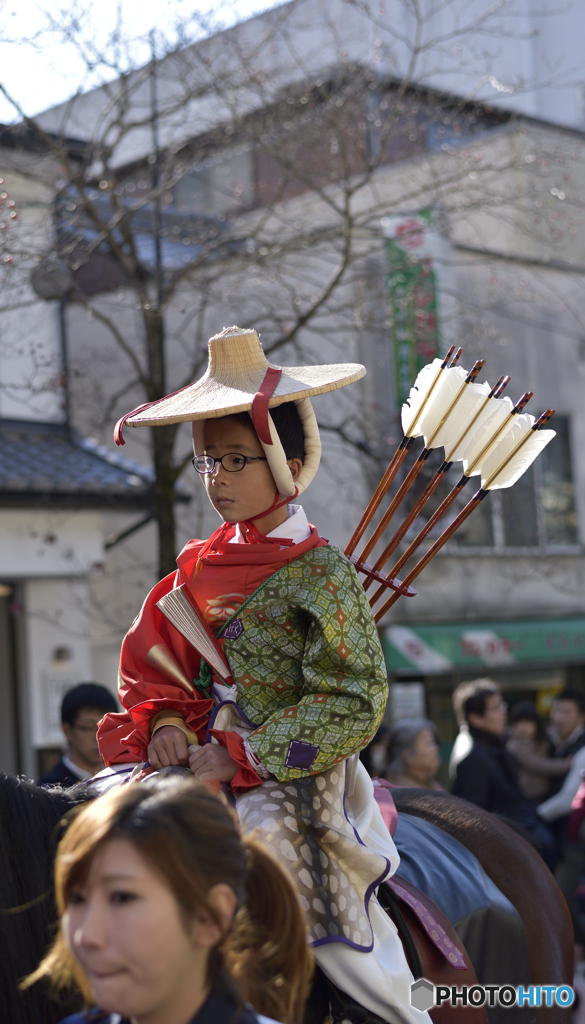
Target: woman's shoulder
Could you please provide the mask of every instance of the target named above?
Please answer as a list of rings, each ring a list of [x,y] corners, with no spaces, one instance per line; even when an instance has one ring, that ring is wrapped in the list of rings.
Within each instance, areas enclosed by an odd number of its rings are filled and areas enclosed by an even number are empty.
[[[281,1024],[272,1018],[257,1013],[251,1006],[244,1005],[234,1013],[234,1003],[230,1000],[220,1000],[211,1000],[212,1005],[208,1005],[209,1000],[194,1017],[191,1024],[207,1024],[208,1014],[210,1012],[209,1022],[213,1024]],[[59,1024],[130,1024],[127,1020],[114,1013],[108,1014],[95,1009],[90,1011],[73,1014],[62,1020]]]
[[[206,1000],[192,1020],[190,1024],[279,1024],[276,1021],[257,1013],[253,1007],[249,1004],[240,1003],[228,983],[225,987],[220,983],[216,983],[209,994]]]
[[[63,1019],[59,1024],[129,1024],[119,1014],[113,1013],[107,1013],[95,1008],[90,1010],[77,1013],[69,1016]]]

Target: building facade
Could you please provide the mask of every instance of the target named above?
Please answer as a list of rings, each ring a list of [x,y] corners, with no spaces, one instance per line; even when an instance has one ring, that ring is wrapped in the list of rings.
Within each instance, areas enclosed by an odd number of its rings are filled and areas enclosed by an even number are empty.
[[[425,39],[417,65],[411,61],[415,27],[399,3],[372,6],[296,0],[82,97],[65,108],[48,111],[39,120],[45,130],[91,147],[92,159],[83,163],[84,187],[74,187],[74,176],[42,173],[44,227],[76,282],[61,305],[38,304],[57,352],[59,322],[66,334],[69,390],[68,422],[81,437],[96,437],[95,456],[114,466],[111,428],[119,415],[146,400],[135,364],[145,365],[144,311],[164,290],[165,356],[169,391],[204,372],[206,338],[229,323],[257,326],[274,362],[364,361],[369,376],[353,388],[315,401],[324,441],[323,470],[304,501],[311,521],[343,548],[400,437],[399,408],[417,368],[452,343],[463,346],[462,366],[485,357],[485,379],[511,374],[510,396],[533,390],[532,410],[556,407],[557,439],[512,492],[491,495],[419,579],[417,598],[401,598],[380,626],[391,682],[391,715],[426,711],[438,724],[446,746],[454,734],[449,695],[458,680],[490,674],[511,696],[532,695],[544,713],[555,691],[567,682],[585,687],[584,477],[581,396],[585,368],[582,85],[571,56],[585,13],[575,5],[550,23],[527,1],[518,4],[512,30],[470,16],[468,34],[461,31],[459,4],[444,5],[439,19],[422,4]],[[111,683],[119,644],[156,574],[152,524],[114,546],[93,551],[103,568],[89,579],[86,636],[99,681]],[[183,477],[191,502],[179,510],[177,545],[217,526],[196,480]],[[148,431],[127,431],[129,457],[150,472]],[[542,74],[543,60],[553,65],[564,51],[566,62],[556,79]],[[48,674],[29,698],[35,707],[52,686]],[[187,430],[177,439],[177,459],[189,462]],[[55,410],[42,421],[64,423],[64,412]],[[131,276],[137,266],[148,283],[141,289]],[[84,513],[96,527],[96,506],[89,504]],[[4,328],[13,339],[19,330],[12,320]],[[149,479],[118,462],[119,471]],[[148,512],[146,491],[137,503]],[[216,68],[226,70],[218,89]]]

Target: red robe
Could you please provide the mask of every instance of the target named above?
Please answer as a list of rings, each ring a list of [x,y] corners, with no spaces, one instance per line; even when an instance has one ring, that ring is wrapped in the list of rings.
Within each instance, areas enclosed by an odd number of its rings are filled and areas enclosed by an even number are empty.
[[[150,593],[122,643],[118,695],[125,712],[106,715],[99,726],[98,735],[101,756],[106,765],[130,761],[145,761],[152,732],[153,720],[165,712],[179,713],[185,724],[203,745],[207,735],[207,724],[214,702],[196,693],[191,695],[182,682],[192,683],[200,674],[200,656],[195,649],[155,606],[158,600],[175,587],[186,584],[211,628],[217,630],[258,587],[280,568],[313,548],[327,544],[312,526],[309,538],[298,544],[288,544],[280,538],[258,540],[254,543],[228,543],[236,529],[223,526],[208,541],[190,540],[177,559],[178,571],[161,580]],[[231,786],[258,784],[262,781],[250,766],[245,754],[241,737],[231,733],[217,734],[213,734],[228,748],[231,756],[241,769]]]

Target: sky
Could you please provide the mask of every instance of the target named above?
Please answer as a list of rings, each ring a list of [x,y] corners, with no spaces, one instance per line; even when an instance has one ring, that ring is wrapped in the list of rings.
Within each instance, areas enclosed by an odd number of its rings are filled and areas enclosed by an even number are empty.
[[[146,63],[150,56],[149,32],[154,29],[159,47],[163,45],[163,34],[176,41],[175,26],[179,23],[189,26],[190,31],[198,31],[192,15],[202,18],[212,27],[224,27],[279,4],[283,0],[98,0],[0,0],[0,84],[29,117],[65,100],[80,88],[85,90],[115,76],[114,69],[101,67],[89,72],[74,43],[64,38],[73,24],[73,34],[91,60],[97,51],[103,52],[111,40],[120,11],[123,25],[121,37],[132,42],[130,49],[119,47],[121,62]],[[13,105],[0,93],[0,124],[21,120]]]

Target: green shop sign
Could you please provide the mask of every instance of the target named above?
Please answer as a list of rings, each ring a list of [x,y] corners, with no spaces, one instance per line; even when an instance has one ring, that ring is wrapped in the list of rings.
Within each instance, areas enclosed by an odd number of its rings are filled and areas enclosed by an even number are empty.
[[[388,670],[392,672],[433,674],[446,673],[459,668],[472,669],[585,662],[585,617],[542,621],[522,621],[443,625],[390,626],[380,635]]]

